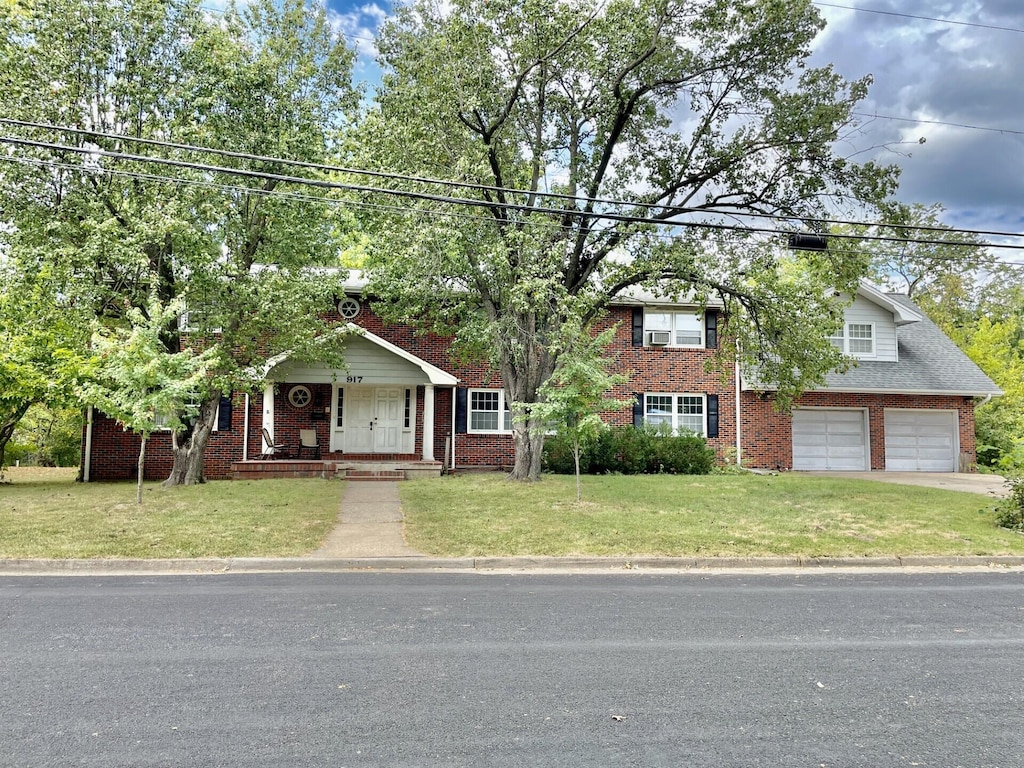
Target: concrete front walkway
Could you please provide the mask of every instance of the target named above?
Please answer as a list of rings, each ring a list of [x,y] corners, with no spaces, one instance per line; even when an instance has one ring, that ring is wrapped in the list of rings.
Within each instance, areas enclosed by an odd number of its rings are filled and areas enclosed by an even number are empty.
[[[899,484],[938,488],[946,490],[967,492],[999,497],[1009,495],[1003,477],[995,474],[967,473],[901,472],[874,471],[870,472],[842,471],[801,471],[802,474],[839,477],[853,479],[862,479]]]
[[[402,531],[402,517],[396,481],[350,482],[346,483],[337,524],[321,548],[311,553],[308,557],[319,558],[420,557],[419,553],[406,546]]]

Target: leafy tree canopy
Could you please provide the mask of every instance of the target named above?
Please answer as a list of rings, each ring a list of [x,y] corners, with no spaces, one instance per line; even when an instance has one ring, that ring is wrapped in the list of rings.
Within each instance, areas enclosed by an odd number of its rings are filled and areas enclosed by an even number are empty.
[[[110,324],[132,316],[133,307],[148,321],[151,295],[163,306],[182,298],[188,311],[187,323],[168,322],[161,335],[166,352],[181,350],[183,331],[204,334],[221,352],[209,371],[199,419],[176,454],[172,481],[190,483],[202,479],[202,457],[221,393],[253,385],[253,373],[267,357],[286,350],[300,356],[338,356],[335,347],[322,348],[320,318],[336,288],[326,273],[311,276],[310,268],[336,263],[336,225],[321,191],[291,187],[282,177],[295,170],[284,161],[325,161],[358,102],[349,77],[354,54],[329,28],[324,10],[297,0],[258,0],[211,14],[196,0],[38,0],[0,6],[0,20],[9,31],[0,42],[0,116],[32,124],[9,125],[8,152],[0,168],[0,233],[11,257],[27,269],[49,270],[61,284],[60,291]],[[73,131],[38,127],[40,123],[66,127]],[[224,155],[218,149],[255,156]]]
[[[374,235],[368,261],[374,291],[394,319],[427,322],[493,362],[517,411],[515,479],[538,476],[543,425],[529,413],[559,363],[564,328],[586,327],[612,299],[637,286],[724,302],[734,345],[730,351],[759,366],[760,376],[777,381],[783,403],[838,362],[826,338],[839,317],[830,289],[849,289],[866,267],[856,254],[819,252],[781,256],[780,238],[679,224],[734,225],[750,212],[818,220],[847,206],[880,204],[895,187],[895,169],[851,162],[835,153],[869,80],[846,82],[830,68],[807,68],[810,44],[824,24],[809,0],[610,0],[458,0],[448,3],[420,0],[400,9],[378,41],[384,75],[375,106],[362,123],[361,163],[416,177],[455,180],[467,186],[436,185],[424,180],[389,183],[409,193],[400,210],[366,214]]]

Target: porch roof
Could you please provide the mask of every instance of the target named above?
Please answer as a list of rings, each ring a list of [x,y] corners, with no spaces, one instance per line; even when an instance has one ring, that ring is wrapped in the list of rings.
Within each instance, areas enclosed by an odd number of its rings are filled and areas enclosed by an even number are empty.
[[[349,321],[346,325],[347,332],[374,345],[383,351],[391,354],[411,364],[420,370],[426,378],[427,382],[433,385],[454,386],[460,381],[457,377],[422,359],[407,350],[400,347]],[[262,372],[264,379],[272,379],[272,371],[290,359],[292,353],[283,353],[267,360]]]

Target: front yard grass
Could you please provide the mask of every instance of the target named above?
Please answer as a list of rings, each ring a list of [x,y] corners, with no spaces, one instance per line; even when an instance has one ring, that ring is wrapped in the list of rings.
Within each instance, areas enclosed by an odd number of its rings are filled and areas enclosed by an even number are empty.
[[[135,483],[74,483],[75,471],[17,468],[6,471],[12,483],[0,485],[0,558],[168,558],[274,556],[298,556],[316,549],[336,522],[344,483],[312,479],[211,482],[200,486],[164,489],[157,483],[145,483],[143,505],[135,504]]]
[[[524,555],[752,557],[759,556],[828,557],[939,555],[1024,555],[1024,536],[995,526],[993,500],[981,495],[868,481],[786,474],[774,476],[719,474],[703,476],[584,476],[584,501],[577,504],[572,476],[545,476],[541,482],[527,485],[508,482],[499,474],[489,472],[410,482],[400,485],[407,540],[412,548],[440,557]]]

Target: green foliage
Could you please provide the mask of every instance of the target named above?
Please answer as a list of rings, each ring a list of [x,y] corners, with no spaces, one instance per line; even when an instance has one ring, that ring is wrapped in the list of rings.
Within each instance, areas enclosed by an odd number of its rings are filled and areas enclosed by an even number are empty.
[[[8,448],[8,460],[12,463],[19,461],[23,464],[32,464],[43,467],[73,467],[79,465],[82,435],[82,410],[77,407],[63,407],[35,404],[30,408],[17,427]]]
[[[706,474],[714,469],[716,458],[715,453],[701,436],[688,434],[674,435],[665,424],[655,428],[645,424],[639,428],[628,426],[605,427],[583,443],[580,458],[580,472],[592,474]],[[543,464],[545,470],[557,474],[571,474],[575,472],[572,439],[564,435],[555,435],[547,438],[544,445]]]
[[[296,0],[265,0],[229,5],[224,14],[209,14],[197,0],[42,0],[0,6],[5,32],[0,41],[0,116],[67,127],[78,133],[8,125],[4,131],[36,145],[15,144],[0,176],[0,249],[26,272],[50,275],[64,301],[112,327],[124,323],[132,309],[144,310],[154,294],[164,304],[180,299],[190,312],[188,329],[219,349],[205,395],[256,387],[266,359],[284,351],[341,360],[337,347],[317,341],[325,327],[319,318],[337,289],[329,275],[311,273],[313,267],[336,264],[337,242],[347,223],[334,220],[324,190],[304,186],[299,194],[282,179],[238,174],[294,174],[296,169],[275,159],[323,163],[358,103],[349,78],[354,54],[332,30],[323,7]],[[174,354],[189,344],[177,322],[168,322],[159,337],[165,351]],[[195,430],[181,456],[201,466],[206,430]],[[114,158],[120,152],[173,162],[168,166]],[[272,158],[252,160],[218,154],[218,149]],[[135,140],[175,141],[200,149],[139,143]],[[92,155],[73,151],[80,145],[96,150]]]
[[[1024,475],[1016,474],[1007,478],[1006,485],[1010,492],[1008,497],[999,500],[996,506],[996,523],[1001,527],[1024,532]]]
[[[408,191],[458,195],[454,202],[407,198],[397,212],[392,197],[373,197],[383,205],[363,210],[372,237],[365,264],[388,319],[426,323],[497,368],[512,401],[528,408],[543,400],[542,386],[558,369],[564,324],[588,325],[614,297],[633,287],[663,290],[667,296],[692,295],[698,304],[718,297],[724,305],[734,346],[722,343],[723,366],[737,354],[777,385],[781,402],[818,381],[840,361],[827,339],[839,313],[828,289],[846,289],[863,273],[863,261],[841,252],[790,256],[794,268],[780,264],[780,245],[740,233],[667,226],[669,220],[724,222],[724,217],[755,211],[818,219],[834,214],[834,205],[879,203],[894,188],[895,170],[850,162],[833,152],[869,82],[846,82],[829,68],[808,69],[811,45],[824,23],[809,0],[763,3],[596,0],[457,0],[442,5],[426,0],[399,7],[378,41],[384,74],[375,105],[360,126],[358,165],[417,176],[452,179],[482,186],[457,190],[409,181]],[[539,449],[518,438],[515,477],[529,480],[539,468]]]

